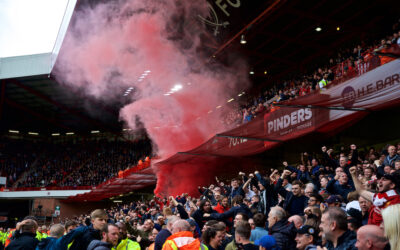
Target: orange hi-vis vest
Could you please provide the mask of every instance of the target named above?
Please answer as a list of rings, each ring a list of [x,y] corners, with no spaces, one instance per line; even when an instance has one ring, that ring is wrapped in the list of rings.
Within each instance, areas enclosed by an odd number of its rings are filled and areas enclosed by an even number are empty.
[[[167,238],[167,239],[163,246],[162,250],[206,250],[209,249],[198,240],[200,239],[195,239],[192,232],[187,231],[183,231],[174,234]]]
[[[16,229],[11,229],[8,235],[4,245],[6,248],[11,242],[11,240],[13,233]]]

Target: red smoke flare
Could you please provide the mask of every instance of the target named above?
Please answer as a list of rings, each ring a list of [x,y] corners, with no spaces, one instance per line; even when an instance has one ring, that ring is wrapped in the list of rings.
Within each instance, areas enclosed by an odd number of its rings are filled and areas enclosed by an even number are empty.
[[[223,123],[217,106],[226,104],[227,100],[245,88],[247,84],[247,66],[243,61],[238,59],[229,67],[215,64],[211,67],[199,53],[201,46],[200,37],[205,31],[198,19],[198,15],[208,16],[207,2],[203,0],[181,1],[131,0],[123,3],[117,2],[99,4],[93,8],[84,5],[76,12],[56,65],[56,77],[63,83],[82,89],[88,94],[104,100],[111,100],[124,98],[131,101],[120,111],[120,116],[132,129],[136,129],[138,116],[145,127],[150,137],[157,146],[159,155],[163,160],[177,152],[186,151],[199,145],[216,133],[227,129]],[[172,166],[159,166],[155,169],[158,180],[156,192],[166,194],[176,194],[193,190],[199,185],[209,181],[217,171],[211,161],[199,161]],[[134,87],[133,93],[126,97],[122,95],[128,87]],[[175,85],[181,85],[182,89],[166,96]],[[147,70],[151,71],[144,79],[139,81],[139,77]]]

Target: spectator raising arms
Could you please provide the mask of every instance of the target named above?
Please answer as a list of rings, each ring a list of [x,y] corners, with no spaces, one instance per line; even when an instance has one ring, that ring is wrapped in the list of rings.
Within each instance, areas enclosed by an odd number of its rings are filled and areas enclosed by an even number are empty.
[[[282,187],[282,183],[283,179],[291,174],[292,173],[288,170],[284,170],[283,174],[282,174],[281,178],[278,179],[278,181],[275,186],[275,190],[283,197],[285,198],[284,204],[283,207],[290,215],[304,215],[304,210],[307,206],[309,198],[302,194],[302,187],[303,185],[301,181],[297,180],[293,181],[292,184],[292,192],[288,191]]]
[[[397,174],[386,174],[378,177],[378,193],[373,193],[369,191],[365,190],[357,175],[357,171],[356,167],[352,167],[350,170],[357,192],[366,200],[372,202],[372,208],[369,217],[368,224],[374,224],[379,226],[383,221],[381,212],[380,211],[388,206],[400,203],[400,196],[396,190],[397,182],[399,178]]]

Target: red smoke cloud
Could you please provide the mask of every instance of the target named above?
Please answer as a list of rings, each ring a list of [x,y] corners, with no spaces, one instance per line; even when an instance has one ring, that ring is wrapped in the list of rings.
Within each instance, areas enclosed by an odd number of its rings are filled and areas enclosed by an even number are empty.
[[[88,94],[104,100],[128,98],[131,102],[121,109],[120,117],[129,127],[136,129],[138,116],[145,127],[150,137],[157,146],[159,155],[163,160],[177,152],[186,151],[199,145],[216,133],[228,129],[223,125],[217,106],[227,104],[225,102],[247,86],[247,64],[238,59],[228,67],[216,64],[209,65],[201,52],[201,38],[204,33],[204,28],[198,20],[198,15],[208,16],[207,2],[203,0],[182,1],[130,0],[123,3],[117,2],[99,4],[93,8],[85,7],[75,13],[74,21],[71,25],[57,62],[56,77],[63,83],[82,89]],[[205,165],[198,161],[176,166],[159,166],[155,168],[158,180],[156,191],[165,194],[178,194],[209,180],[216,172],[210,161]],[[176,84],[182,86],[181,90],[166,96]],[[133,87],[133,93],[126,97],[122,95],[128,87]],[[138,79],[147,70],[152,71],[142,80]],[[180,182],[171,182],[171,178]]]

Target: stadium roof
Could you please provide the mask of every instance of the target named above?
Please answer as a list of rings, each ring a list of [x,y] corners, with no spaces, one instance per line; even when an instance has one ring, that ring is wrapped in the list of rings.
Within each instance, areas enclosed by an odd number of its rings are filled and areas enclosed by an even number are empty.
[[[26,12],[27,5],[21,8],[21,4],[14,1],[5,2],[1,11],[4,14],[15,9],[26,15],[21,17],[22,21],[11,15],[7,18],[5,14],[1,19],[3,27],[18,29],[15,34],[7,39],[0,39],[0,44],[4,45],[0,53],[0,87],[1,91],[0,108],[1,130],[4,132],[9,130],[18,131],[22,133],[30,131],[49,135],[54,133],[71,132],[86,132],[95,130],[110,131],[121,130],[118,121],[118,108],[111,108],[84,96],[58,83],[50,76],[54,66],[78,0],[60,1],[53,1],[43,0],[33,4],[31,12]],[[34,29],[34,32],[43,36],[38,38],[28,29]],[[24,38],[26,42],[17,42],[18,38]],[[36,19],[41,19],[41,22],[32,22]],[[36,54],[28,54],[26,53],[44,52]],[[1,57],[5,55],[17,55],[15,56]],[[91,109],[99,112],[87,112]],[[55,10],[58,7],[58,12],[54,14]],[[47,46],[41,44],[46,42]]]
[[[212,37],[206,45],[210,56],[214,55],[216,59],[225,62],[235,53],[247,57],[254,74],[252,79],[256,86],[261,83],[275,82],[292,74],[309,70],[332,56],[341,48],[356,44],[368,37],[379,38],[391,32],[393,23],[398,19],[399,2],[392,0],[382,3],[378,1],[368,2],[359,0],[317,1],[240,1],[240,6],[209,0],[210,5],[214,10],[206,23]],[[110,131],[114,132],[121,131],[122,126],[118,119],[118,111],[123,103],[106,104],[98,102],[57,83],[52,77],[51,73],[60,47],[69,22],[68,15],[72,15],[74,9],[96,4],[100,1],[80,0],[75,8],[76,1],[69,1],[66,14],[53,50],[45,53],[5,58],[0,59],[0,116],[1,122],[0,129],[3,133],[11,129],[23,131],[32,131],[47,134],[72,131],[84,133],[93,130]],[[247,43],[240,44],[242,34]],[[317,32],[317,27],[322,29]]]

